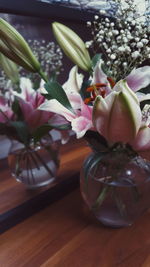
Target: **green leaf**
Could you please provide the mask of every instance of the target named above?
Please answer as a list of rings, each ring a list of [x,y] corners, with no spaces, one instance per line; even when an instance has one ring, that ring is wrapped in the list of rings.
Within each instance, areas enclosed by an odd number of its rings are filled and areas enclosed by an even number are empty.
[[[101,54],[96,54],[92,59],[92,63],[93,69],[95,67],[97,63],[101,58]]]
[[[55,99],[53,97],[48,94],[40,94],[43,96],[48,100],[50,100]]]
[[[47,91],[50,97],[57,100],[60,103],[66,108],[72,112],[74,113],[73,109],[71,105],[65,92],[59,83],[55,82],[50,82],[49,80],[49,82],[45,84],[45,88]]]
[[[68,124],[56,125],[52,125],[51,123],[51,127],[54,129],[59,130],[71,130],[71,126],[68,122]]]
[[[108,70],[107,66],[103,63],[101,66],[103,72],[108,76],[109,76]]]
[[[17,97],[16,96],[12,104],[12,109],[14,113],[15,113],[17,117],[17,121],[24,121],[24,117],[22,111],[20,107],[19,101]]]
[[[37,128],[35,132],[33,134],[34,141],[35,143],[39,141],[41,138],[47,134],[48,134],[49,131],[53,129],[49,124],[44,124],[46,125],[43,125]]]
[[[71,129],[71,128],[70,124],[56,125],[45,124],[43,125],[36,129],[36,130],[33,134],[34,141],[35,143],[39,141],[42,137],[49,133],[49,131],[53,129],[60,130],[67,130]]]
[[[22,142],[26,145],[28,145],[29,139],[29,135],[28,128],[26,123],[22,121],[11,121],[10,124],[11,127],[12,125],[15,129],[17,133],[19,138],[21,141]]]

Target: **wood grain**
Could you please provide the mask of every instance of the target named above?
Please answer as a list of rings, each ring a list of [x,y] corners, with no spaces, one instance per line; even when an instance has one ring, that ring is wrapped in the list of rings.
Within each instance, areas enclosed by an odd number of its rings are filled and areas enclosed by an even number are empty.
[[[150,213],[149,211],[139,218],[134,225],[126,228],[114,229],[105,227],[96,221],[93,216],[83,204],[78,188],[60,200],[50,205],[41,211],[8,230],[0,236],[0,267],[76,267],[150,267]],[[90,149],[80,145],[75,144],[74,150],[66,148],[66,153],[63,154],[60,172],[60,177],[77,170],[81,166],[83,159]],[[11,188],[8,181],[7,188]],[[2,173],[6,172],[4,166]],[[1,183],[5,183],[3,178]],[[6,191],[3,188],[2,192]]]
[[[86,210],[85,214],[79,190],[76,190],[57,202],[4,233],[0,238],[0,266],[5,267],[12,267],[16,266],[23,267],[31,267],[35,266],[50,267],[85,267],[113,267],[117,266],[126,267],[150,267],[150,229],[149,225],[150,219],[150,213],[146,213],[132,226],[127,228],[113,229],[105,227],[95,221],[95,220]]]

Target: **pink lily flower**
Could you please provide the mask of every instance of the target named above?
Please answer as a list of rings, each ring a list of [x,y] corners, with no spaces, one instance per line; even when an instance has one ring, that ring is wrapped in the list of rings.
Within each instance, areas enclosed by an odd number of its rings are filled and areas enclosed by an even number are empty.
[[[112,87],[108,79],[107,75],[103,72],[102,68],[103,60],[99,60],[96,65],[94,69],[92,80],[92,84],[105,84],[104,90],[105,88],[105,94],[108,95],[111,91]]]
[[[128,85],[137,95],[137,96],[141,102],[142,101],[150,99],[150,94],[144,95],[146,94],[138,93],[136,92],[141,89],[147,87],[150,83],[150,66],[145,66],[135,69],[131,70],[133,71],[124,79],[126,80]],[[107,96],[112,90],[112,86],[107,76],[103,71],[101,66],[102,64],[102,60],[101,60],[96,64],[93,75],[92,84],[102,83],[106,84],[105,88],[106,94]],[[113,90],[116,90],[114,85]]]
[[[44,96],[42,96],[39,92],[34,90],[32,87],[31,81],[29,79],[25,78],[21,78],[20,87],[21,89],[21,93],[18,93],[14,92],[14,93],[18,98],[20,106],[24,116],[24,119],[27,123],[31,131],[35,129],[45,123],[52,117],[52,113],[45,111],[39,110],[38,108],[45,100]]]
[[[140,104],[139,100],[134,92],[130,89],[125,80],[122,80],[117,83],[112,91],[109,95],[104,98],[101,96],[97,96],[94,104],[93,113],[93,123],[95,127],[100,134],[104,136],[110,145],[117,142],[128,143],[140,154],[145,158],[150,159],[150,106],[146,105],[142,112],[140,108]]]
[[[138,69],[133,69],[131,73],[126,77],[127,82],[130,88],[135,92],[143,88],[147,87],[150,83],[150,66],[143,66],[145,67],[136,68]]]
[[[147,159],[150,160],[150,105],[145,105],[142,111],[142,121],[141,126],[139,130],[137,135],[134,140],[131,144],[134,149],[142,156]]]
[[[47,101],[46,101],[40,106],[40,110],[44,110],[48,111],[53,112],[62,116],[69,122],[71,123],[72,130],[76,133],[77,137],[77,138],[81,138],[85,134],[87,130],[93,128],[92,117],[92,107],[86,105],[83,101],[79,93],[78,92],[80,89],[82,80],[82,76],[77,73],[77,67],[73,67],[70,72],[68,81],[63,85],[63,87],[66,93],[71,105],[73,108],[73,112],[72,112],[66,108],[56,100],[55,99]]]
[[[139,130],[141,124],[142,116],[140,107],[139,102],[136,96],[128,86],[123,79],[116,84],[115,89],[109,95],[104,98],[101,96],[97,96],[94,104],[93,113],[93,123],[98,132],[105,137],[110,144],[118,142],[129,143],[134,140]]]
[[[8,103],[8,100],[2,96],[0,96],[0,121],[1,123],[5,123],[7,122],[13,118],[14,114]]]

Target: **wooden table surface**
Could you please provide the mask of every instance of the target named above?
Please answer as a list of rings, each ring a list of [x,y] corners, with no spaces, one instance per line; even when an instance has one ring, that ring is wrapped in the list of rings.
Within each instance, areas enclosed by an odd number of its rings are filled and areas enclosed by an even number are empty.
[[[147,213],[140,218],[134,225],[127,228],[113,229],[105,227],[98,223],[85,212],[82,203],[79,190],[74,191],[62,199],[21,223],[1,235],[0,240],[0,267],[32,267],[36,266],[49,267],[103,267],[111,266],[132,267],[137,267],[141,266],[150,267],[150,213]]]
[[[127,228],[113,229],[105,227],[95,220],[84,206],[80,194],[79,189],[77,189],[39,212],[8,230],[0,236],[0,267],[36,267],[40,266],[45,267],[111,267],[119,266],[124,267],[150,267],[150,213],[148,212],[138,219],[135,224]],[[70,157],[71,153],[67,155]]]

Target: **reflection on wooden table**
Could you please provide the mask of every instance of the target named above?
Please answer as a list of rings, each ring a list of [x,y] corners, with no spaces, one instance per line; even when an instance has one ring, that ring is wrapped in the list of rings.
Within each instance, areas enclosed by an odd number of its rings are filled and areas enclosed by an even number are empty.
[[[77,189],[72,192],[61,199],[50,205],[41,211],[13,227],[1,235],[0,240],[0,266],[9,267],[21,266],[26,267],[40,266],[45,267],[81,267],[112,267],[116,266],[127,267],[138,267],[142,266],[146,267],[150,267],[150,258],[149,254],[150,250],[150,213],[148,212],[138,219],[137,222],[130,227],[117,229],[106,228],[96,221],[83,205],[79,190]],[[60,173],[62,176],[66,174],[65,170],[72,172],[80,168],[84,156],[88,153],[89,149],[78,144],[78,148],[69,149],[67,153],[63,155]],[[7,181],[7,189],[12,196],[11,187]],[[7,170],[2,170],[3,176],[3,186],[4,184],[4,175],[7,174]],[[16,186],[14,195],[20,192]],[[1,186],[1,194],[5,192],[4,187]],[[14,199],[9,205],[15,205]]]

